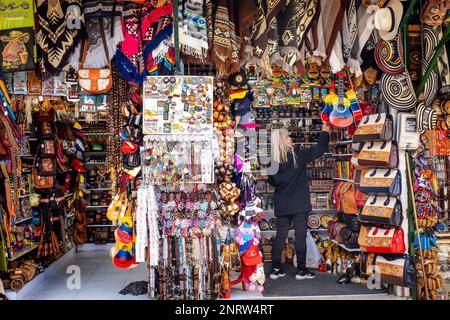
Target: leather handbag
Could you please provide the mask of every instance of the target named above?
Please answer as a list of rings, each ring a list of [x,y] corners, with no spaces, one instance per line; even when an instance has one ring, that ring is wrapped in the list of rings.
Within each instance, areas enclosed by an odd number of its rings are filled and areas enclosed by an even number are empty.
[[[399,162],[398,147],[396,141],[386,141],[382,142],[369,142],[365,143],[358,155],[357,160],[358,166],[366,167],[393,168],[397,168]]]
[[[367,236],[372,226],[370,225],[368,225],[362,224],[359,231],[358,243],[362,252],[366,252],[367,242]]]
[[[365,205],[361,211],[358,218],[360,222],[364,222],[378,224],[383,224],[391,226],[401,226],[403,219],[403,215],[401,202],[398,198],[394,197],[386,196],[370,196]]]
[[[345,215],[344,219],[345,225],[346,223],[347,228],[353,232],[359,233],[361,227],[361,223],[359,220],[357,215]]]
[[[340,193],[341,209],[345,214],[352,214],[356,215],[359,211],[357,206],[356,203],[355,191],[354,184],[351,182],[345,182],[340,189]]]
[[[43,176],[39,174],[39,170],[36,166],[33,170],[32,175],[33,185],[35,189],[40,190],[45,189],[49,189],[54,187],[54,177],[52,176]]]
[[[359,207],[363,207],[365,204],[369,196],[361,192],[359,187],[355,188],[355,201],[357,206]]]
[[[37,166],[39,171],[39,175],[42,176],[52,176],[56,174],[57,170],[56,164],[56,160],[53,158],[41,158],[38,162]]]
[[[404,234],[403,229],[399,227],[395,228],[389,228],[385,229],[376,227],[372,227],[367,235],[367,245],[366,250],[367,252],[380,253],[401,254],[405,253],[406,249],[404,241]]]
[[[399,196],[401,193],[401,177],[399,169],[374,169],[367,172],[362,179],[360,183],[360,191],[369,195],[382,195]]]
[[[358,233],[351,230],[347,227],[344,228],[340,230],[340,234],[342,239],[342,244],[349,248],[357,248],[359,247],[358,242]]]
[[[401,255],[381,255],[370,253],[361,253],[361,262],[360,269],[363,274],[370,277],[374,272],[374,271],[379,273],[381,282],[394,285],[412,288],[416,288],[416,276],[417,278],[415,263],[413,257],[407,254]]]
[[[50,139],[45,139],[41,141],[40,146],[40,155],[44,157],[54,157],[56,156],[56,152],[55,141]]]
[[[393,119],[392,115],[384,113],[378,113],[380,114],[367,115],[363,117],[358,126],[353,136],[353,142],[376,141],[389,141],[393,139]]]
[[[88,41],[85,41],[84,46],[80,67],[78,71],[78,82],[82,91],[93,94],[100,94],[108,92],[112,86],[112,73],[110,67],[104,68],[83,68],[84,62],[86,57],[88,46]],[[103,45],[107,61],[110,61],[109,53],[107,48],[108,48],[106,41],[105,32],[102,18],[99,19],[100,25],[101,36],[103,43]]]

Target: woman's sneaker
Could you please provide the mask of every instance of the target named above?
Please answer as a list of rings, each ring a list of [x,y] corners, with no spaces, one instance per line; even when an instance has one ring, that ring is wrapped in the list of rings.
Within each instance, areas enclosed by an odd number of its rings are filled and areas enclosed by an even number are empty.
[[[295,278],[296,280],[300,280],[311,279],[315,278],[316,274],[315,273],[310,271],[310,270],[306,268],[301,268],[303,269],[298,269]]]
[[[285,276],[286,274],[280,269],[277,270],[273,269],[272,270],[272,271],[270,275],[270,279],[276,280],[277,279]]]

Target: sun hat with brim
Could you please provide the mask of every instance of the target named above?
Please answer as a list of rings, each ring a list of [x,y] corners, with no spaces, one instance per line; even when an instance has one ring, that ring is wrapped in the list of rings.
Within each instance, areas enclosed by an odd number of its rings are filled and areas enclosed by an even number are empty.
[[[398,31],[399,25],[401,21],[403,13],[403,6],[399,0],[390,0],[386,7],[378,9],[374,14],[374,21],[375,29],[377,29],[380,36],[383,40],[391,40],[397,35]]]
[[[408,73],[405,72],[399,75],[393,75],[385,73],[382,76],[380,82],[380,88],[384,98],[387,104],[392,108],[400,111],[404,111],[409,110],[415,107],[417,103],[417,99]]]
[[[405,66],[402,60],[403,54],[399,35],[398,34],[391,40],[385,40],[381,39],[377,42],[375,52],[375,56],[376,62],[379,68],[384,72],[390,74],[400,74],[405,71]]]
[[[422,29],[423,31],[423,48],[422,71],[423,75],[428,68],[429,63],[432,58],[435,49],[439,42],[439,32],[438,28],[434,28],[430,26],[424,25]],[[436,67],[434,70],[432,70],[424,86],[424,91],[423,93],[425,105],[429,106],[432,104],[438,92],[439,88],[439,78]]]
[[[427,106],[422,102],[420,102],[417,108],[417,126],[419,131],[422,132],[426,130],[431,130],[436,128],[437,116],[436,112],[431,106]]]

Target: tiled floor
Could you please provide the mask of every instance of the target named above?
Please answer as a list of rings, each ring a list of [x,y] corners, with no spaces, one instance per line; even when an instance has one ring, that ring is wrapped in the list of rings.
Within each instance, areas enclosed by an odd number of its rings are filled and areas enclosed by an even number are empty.
[[[131,282],[147,280],[147,272],[145,264],[141,264],[137,267],[132,269],[120,269],[115,267],[112,263],[107,251],[84,251],[76,252],[72,250],[57,261],[53,263],[41,274],[37,276],[22,289],[19,293],[15,293],[10,290],[5,291],[8,298],[12,300],[147,300],[147,295],[134,296],[130,295],[122,295],[118,292]],[[68,280],[71,275],[66,270],[71,266],[78,266],[80,269],[80,289],[69,289],[67,285]],[[238,288],[233,289],[233,299],[259,299],[263,296],[258,292],[244,292]]]

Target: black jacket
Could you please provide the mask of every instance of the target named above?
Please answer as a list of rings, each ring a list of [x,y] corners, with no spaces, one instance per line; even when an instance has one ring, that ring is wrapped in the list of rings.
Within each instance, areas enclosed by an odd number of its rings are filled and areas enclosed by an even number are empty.
[[[323,131],[319,136],[317,145],[311,148],[302,150],[295,148],[297,167],[294,166],[292,154],[288,154],[288,161],[284,163],[279,164],[278,172],[274,175],[269,175],[269,183],[275,187],[274,200],[275,216],[282,216],[290,215],[301,212],[311,212],[311,207],[309,183],[305,168],[306,164],[320,157],[328,150],[329,144],[329,134]]]

